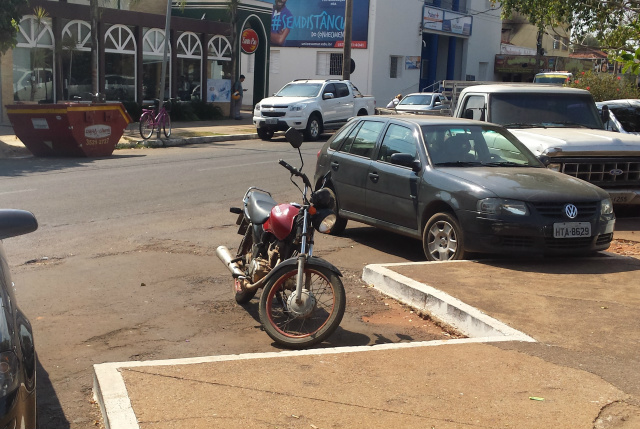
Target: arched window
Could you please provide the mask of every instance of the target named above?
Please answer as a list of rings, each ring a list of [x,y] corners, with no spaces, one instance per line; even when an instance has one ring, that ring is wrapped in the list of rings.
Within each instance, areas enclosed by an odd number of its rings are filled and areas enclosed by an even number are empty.
[[[147,100],[158,98],[163,98],[158,90],[161,83],[162,68],[164,56],[165,36],[164,30],[156,28],[145,29],[143,40],[143,76],[142,80],[143,86],[143,98]],[[170,59],[171,47],[169,44],[168,55],[168,67],[166,67],[165,88],[165,94],[170,94],[170,88],[171,64]]]
[[[201,81],[201,71],[202,45],[197,35],[191,32],[183,32],[178,39],[176,48],[177,52],[178,87],[177,89],[178,97],[183,100],[191,100],[192,94],[196,97],[200,98]]]
[[[45,100],[53,102],[54,97],[54,84],[53,63],[54,41],[50,20],[46,18],[39,21],[34,15],[28,15],[23,17],[19,24],[19,29],[16,46],[13,50],[13,88],[15,101],[38,101]]]
[[[231,79],[231,68],[232,50],[230,42],[226,37],[219,35],[215,35],[208,41],[208,65],[207,76],[211,79]]]
[[[60,53],[60,59],[62,63],[63,83],[63,99],[70,100],[79,97],[83,99],[88,99],[92,89],[91,46],[91,28],[89,23],[79,20],[72,20],[64,26],[62,33],[62,39],[59,43],[61,48]]]
[[[105,93],[107,100],[116,100],[123,101],[136,99],[136,42],[133,33],[127,26],[121,25],[114,25],[108,29],[105,35],[105,64],[104,68],[105,76]]]

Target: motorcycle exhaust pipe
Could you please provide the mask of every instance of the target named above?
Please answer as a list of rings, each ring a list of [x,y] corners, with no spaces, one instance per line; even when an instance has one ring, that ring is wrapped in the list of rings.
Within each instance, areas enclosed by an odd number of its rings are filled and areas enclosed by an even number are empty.
[[[229,250],[226,246],[220,246],[216,248],[216,254],[218,257],[225,265],[230,271],[234,277],[244,277],[245,275],[239,268],[236,263],[232,262],[232,257]]]

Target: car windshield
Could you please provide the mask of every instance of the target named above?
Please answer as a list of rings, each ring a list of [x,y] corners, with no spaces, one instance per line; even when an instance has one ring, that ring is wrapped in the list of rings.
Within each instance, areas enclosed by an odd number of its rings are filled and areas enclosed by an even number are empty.
[[[516,128],[533,124],[544,127],[573,127],[580,126],[593,129],[604,129],[592,97],[588,94],[548,93],[499,93],[491,95],[490,104],[490,110],[491,114],[490,121],[511,128]]]
[[[613,107],[610,106],[609,108],[611,112],[615,115],[615,117],[622,126],[625,131],[630,132],[640,132],[640,106],[635,106]]]
[[[502,128],[489,125],[463,125],[441,125],[437,126],[423,125],[422,130],[429,156],[434,166],[441,167],[544,167],[538,159],[512,134]]]
[[[274,95],[277,97],[313,97],[317,96],[319,92],[322,87],[322,83],[291,83],[286,85],[279,91]]]
[[[402,99],[397,105],[430,105],[431,103],[432,95],[409,95]]]

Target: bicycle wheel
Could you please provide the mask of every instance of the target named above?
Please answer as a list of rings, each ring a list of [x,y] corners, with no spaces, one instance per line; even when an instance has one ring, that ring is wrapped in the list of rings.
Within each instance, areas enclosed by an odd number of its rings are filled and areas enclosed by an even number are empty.
[[[168,139],[171,135],[172,130],[171,127],[171,123],[169,114],[165,114],[163,121],[163,130],[164,134]]]
[[[153,115],[149,112],[144,112],[140,118],[139,127],[140,133],[143,139],[149,139],[153,134],[155,126],[154,121]]]

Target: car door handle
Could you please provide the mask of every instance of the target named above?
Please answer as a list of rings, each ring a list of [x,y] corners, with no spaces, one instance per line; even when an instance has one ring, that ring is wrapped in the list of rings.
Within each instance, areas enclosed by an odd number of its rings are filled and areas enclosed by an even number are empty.
[[[369,173],[369,177],[373,183],[377,183],[379,179],[379,175],[377,173],[373,172],[374,173]]]
[[[332,160],[331,165],[332,170],[337,171],[339,167],[339,163],[334,161],[333,162]]]

